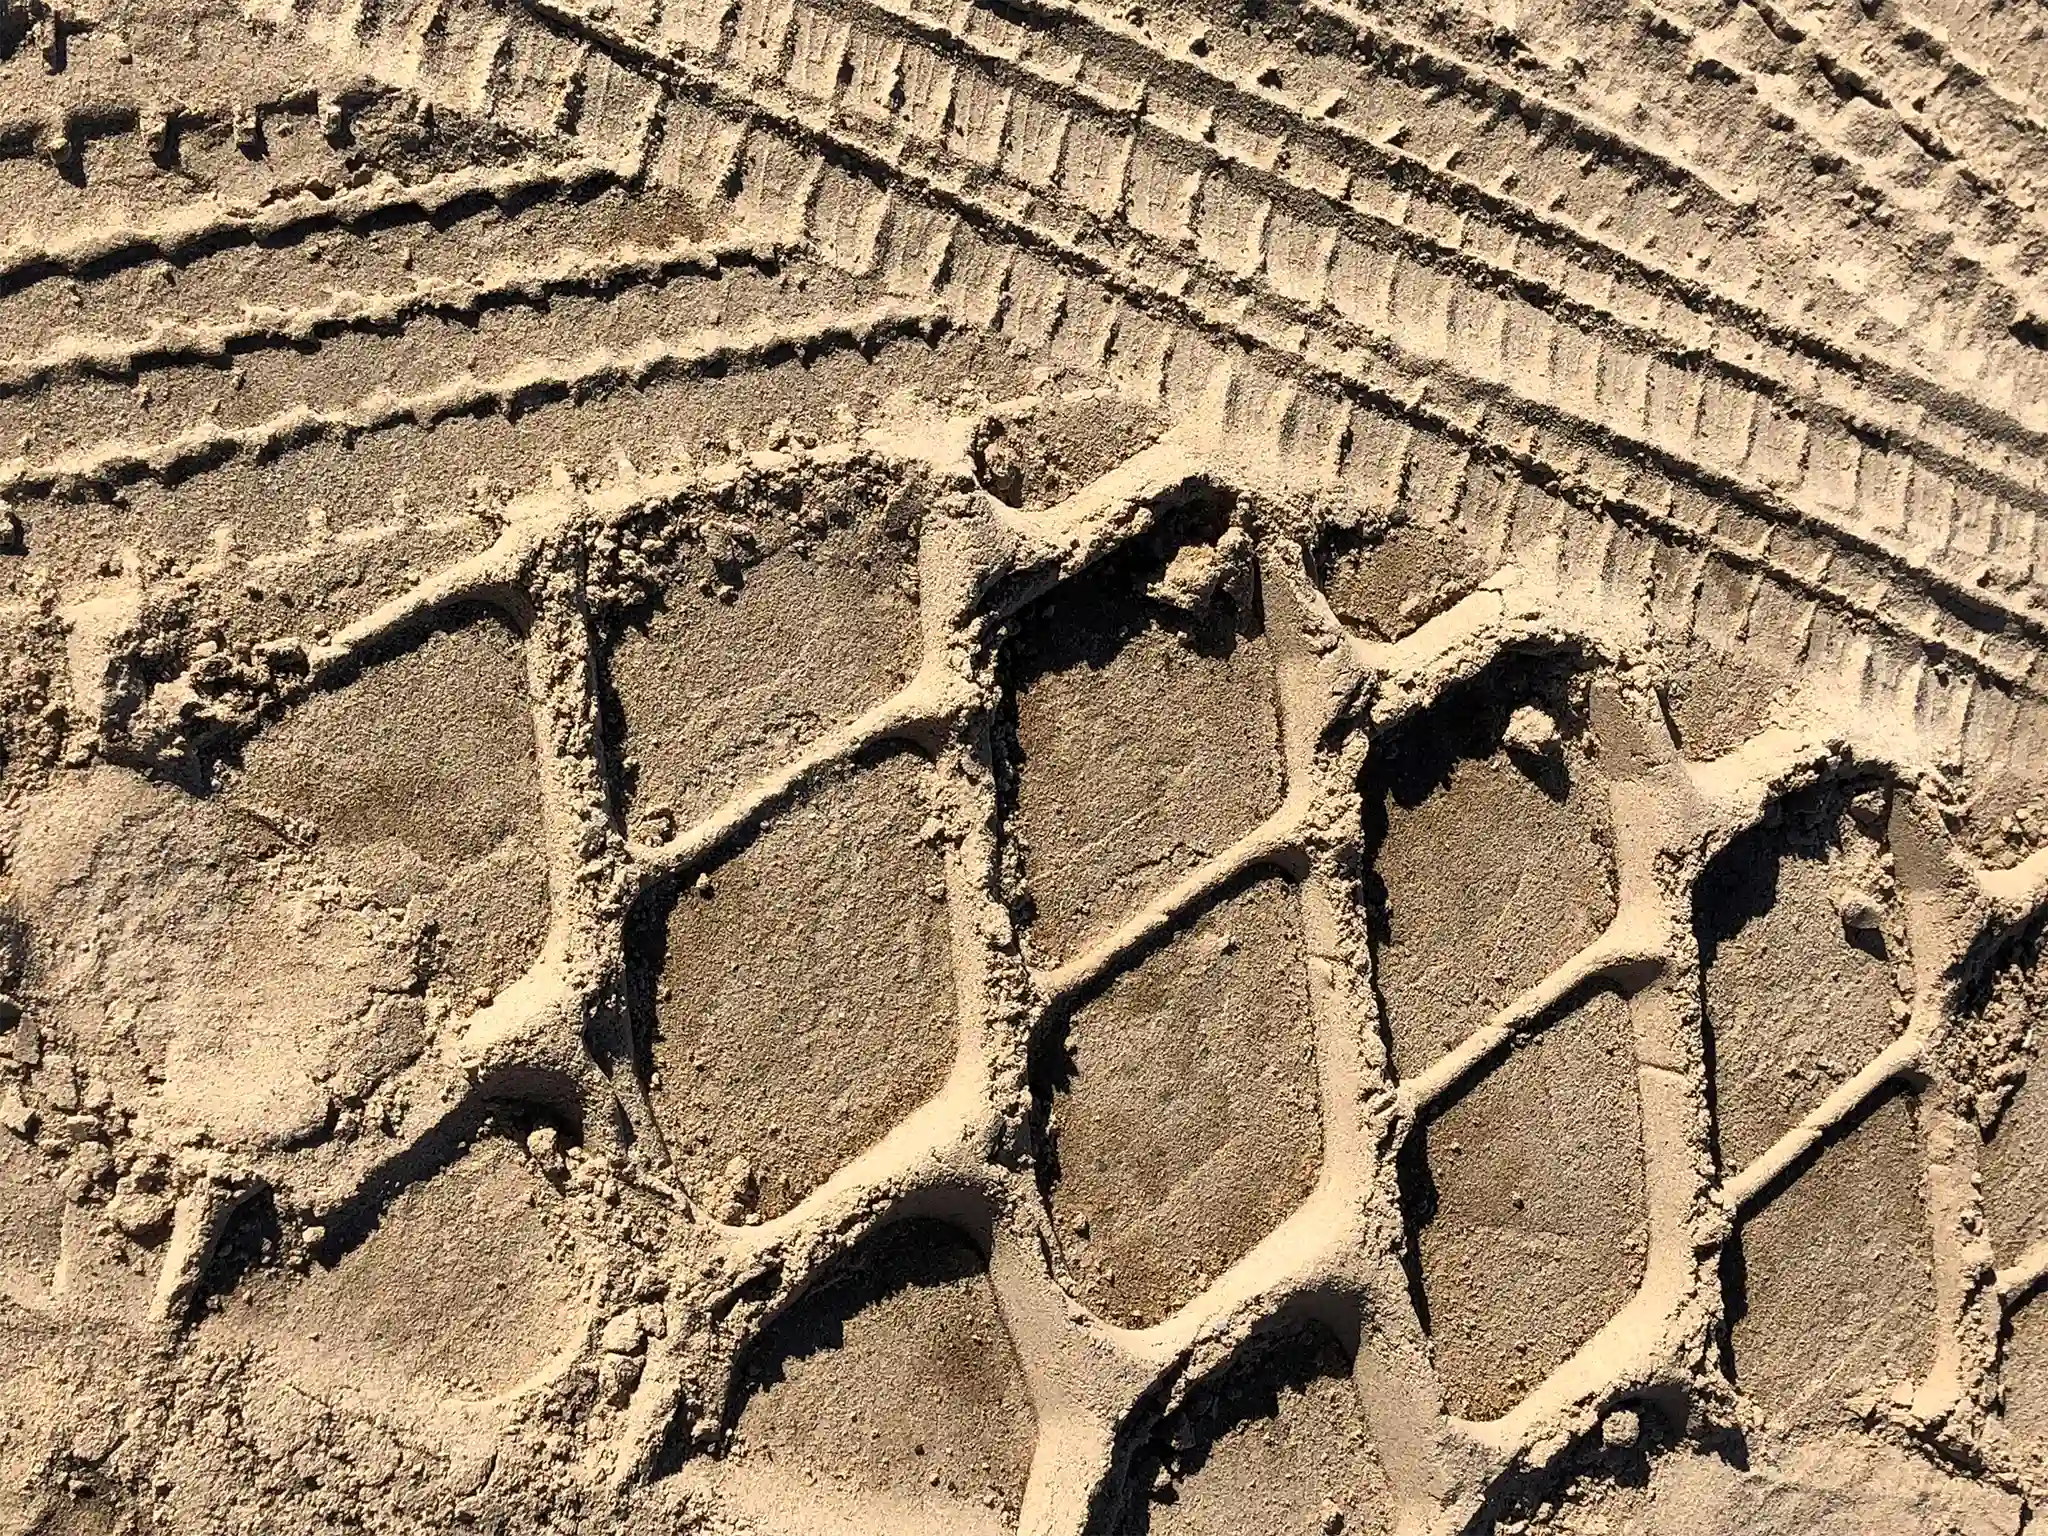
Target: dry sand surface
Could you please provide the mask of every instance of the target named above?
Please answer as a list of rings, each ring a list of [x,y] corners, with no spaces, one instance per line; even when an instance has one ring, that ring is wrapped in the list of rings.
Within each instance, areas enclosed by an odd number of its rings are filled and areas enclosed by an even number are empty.
[[[1995,1535],[2048,1510],[2048,5],[2025,0],[0,0],[0,1536],[330,1532],[758,1536]]]

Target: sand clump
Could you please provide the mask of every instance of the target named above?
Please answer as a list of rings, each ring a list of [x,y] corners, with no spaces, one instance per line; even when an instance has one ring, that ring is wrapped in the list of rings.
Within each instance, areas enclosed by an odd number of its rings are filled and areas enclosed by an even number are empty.
[[[145,1532],[1266,1533],[2019,1532],[2048,1499],[2048,1092],[2042,1085],[2048,318],[2041,277],[2043,30],[2020,5],[1356,3],[680,4],[0,0],[0,1458],[0,1536]]]

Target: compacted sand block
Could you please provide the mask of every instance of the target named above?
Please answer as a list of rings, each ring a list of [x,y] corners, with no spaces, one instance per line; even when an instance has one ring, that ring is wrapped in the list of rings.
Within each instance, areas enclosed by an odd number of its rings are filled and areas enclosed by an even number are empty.
[[[857,504],[810,510],[807,520],[791,525],[778,519],[713,533],[702,576],[692,567],[667,588],[658,606],[625,630],[611,648],[610,676],[623,720],[622,749],[634,767],[634,810],[685,826],[708,814],[750,779],[776,766],[818,735],[846,723],[908,682],[919,657],[914,527]]]
[[[2027,1449],[2037,1449],[2048,1443],[2048,1338],[2044,1338],[2042,1310],[2035,1308],[2022,1310],[2013,1325],[2001,1352],[2001,1381],[2004,1397],[2004,1419],[2009,1430]]]
[[[654,986],[653,1091],[657,1117],[674,1155],[720,1220],[779,1215],[938,1088],[954,1057],[954,1000],[942,871],[938,854],[920,837],[919,760],[900,756],[873,766],[777,817],[756,839],[674,898],[659,936],[663,956]]]
[[[864,1495],[889,1518],[945,1531],[996,1528],[1016,1514],[1029,1470],[1035,1433],[1031,1401],[978,1252],[962,1234],[932,1222],[913,1222],[887,1230],[756,1342],[742,1370],[733,1463],[738,1505],[768,1518],[791,1502],[821,1502],[814,1524],[799,1518],[799,1529],[839,1529],[835,1521],[858,1517]]]
[[[1996,1122],[1981,1152],[1982,1198],[2000,1261],[2010,1263],[2019,1261],[2037,1244],[2048,1238],[2048,1187],[2039,1174],[2048,1157],[2048,1090],[2037,1057]]]
[[[1374,641],[1399,641],[1467,595],[1489,574],[1480,556],[1454,528],[1401,522],[1369,536],[1351,529],[1331,536],[1318,553],[1318,581],[1337,619],[1348,628]]]
[[[1416,1146],[1407,1181],[1417,1221],[1417,1263],[1436,1363],[1451,1411],[1482,1420],[1503,1414],[1628,1301],[1641,1278],[1645,1245],[1641,1140],[1636,1099],[1636,1071],[1627,1007],[1603,993],[1509,1058],[1431,1124]]]
[[[1316,1076],[1299,918],[1287,885],[1267,879],[1209,913],[1173,945],[1146,959],[1078,1008],[1064,1029],[1064,1051],[1047,1069],[1051,1212],[1083,1296],[1118,1321],[1156,1323],[1243,1256],[1299,1203],[1316,1179],[1320,1150]]]
[[[1857,1395],[1911,1386],[1930,1363],[1935,1324],[1915,1108],[1908,1098],[1883,1101],[1840,1145],[1826,1150],[1812,1168],[1742,1228],[1732,1285],[1736,1295],[1729,1336],[1734,1377],[1760,1408],[1778,1422],[1840,1423]]]
[[[1606,789],[1589,763],[1582,738],[1557,734],[1561,700],[1521,702],[1510,685],[1453,700],[1397,737],[1367,770],[1366,834],[1372,860],[1364,881],[1374,936],[1374,978],[1401,1071],[1419,1072],[1601,933],[1615,912]],[[1531,730],[1535,751],[1503,743],[1518,721]]]
[[[39,1167],[28,1151],[12,1144],[0,1149],[0,1176],[5,1176],[10,1195],[4,1218],[0,1218],[0,1292],[19,1307],[30,1308],[46,1300],[55,1281],[61,1255],[62,1191],[45,1169]]]
[[[1204,1536],[1241,1529],[1248,1519],[1272,1531],[1335,1529],[1379,1534],[1391,1530],[1389,1489],[1351,1373],[1352,1361],[1334,1336],[1322,1325],[1293,1323],[1249,1351],[1246,1358],[1172,1418],[1145,1509],[1129,1514],[1120,1530]]]
[[[1695,896],[1695,921],[1701,944],[1706,1012],[1714,1051],[1714,1091],[1721,1156],[1731,1169],[1745,1165],[1892,1040],[1902,1020],[1898,967],[1909,964],[1884,850],[1868,830],[1881,816],[1883,796],[1869,791],[1857,802],[1834,792],[1797,797],[1786,805],[1781,825],[1760,831],[1713,864]]]
[[[558,1194],[503,1140],[486,1138],[374,1215],[374,1223],[347,1252],[324,1251],[303,1276],[261,1273],[262,1211],[230,1235],[216,1273],[242,1282],[207,1297],[201,1343],[225,1353],[246,1342],[265,1350],[311,1393],[362,1392],[374,1397],[493,1397],[515,1388],[576,1340],[584,1294],[573,1235],[564,1228]],[[232,1272],[252,1258],[258,1263],[237,1278]]]
[[[464,627],[431,635],[416,649],[376,666],[351,690],[310,700],[242,749],[239,777],[231,781],[230,801],[256,816],[310,829],[320,855],[388,906],[431,913],[439,948],[437,982],[464,1012],[518,978],[538,955],[549,910],[531,698],[522,648],[500,621],[481,615]]]
[[[1056,591],[1027,614],[1009,658],[1015,715],[1015,813],[1010,825],[1023,850],[1034,953],[1056,964],[1114,928],[1205,858],[1221,853],[1277,807],[1281,792],[1272,662],[1251,572],[1243,568],[1192,611],[1156,596],[1176,556],[1227,539],[1219,508],[1197,506],[1169,524],[1171,535],[1154,536]]]

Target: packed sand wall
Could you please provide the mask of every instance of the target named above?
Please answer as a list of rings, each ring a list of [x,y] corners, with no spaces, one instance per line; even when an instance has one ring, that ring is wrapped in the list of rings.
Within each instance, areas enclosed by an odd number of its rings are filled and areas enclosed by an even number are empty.
[[[2048,963],[2048,16],[2028,0],[1182,0],[1160,9],[1083,0],[0,0],[0,1532],[946,1533],[2018,1533],[2048,1497]]]

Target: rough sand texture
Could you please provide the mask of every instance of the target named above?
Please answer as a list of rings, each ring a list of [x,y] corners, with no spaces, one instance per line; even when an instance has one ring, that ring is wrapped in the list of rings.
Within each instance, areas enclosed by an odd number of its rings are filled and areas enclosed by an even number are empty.
[[[330,1532],[1452,1536],[2019,1533],[2048,1500],[2048,961],[2048,23],[2037,0],[1295,0],[0,0],[0,1536]]]

